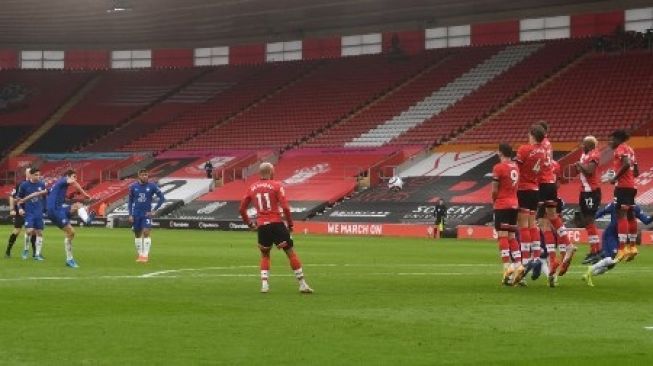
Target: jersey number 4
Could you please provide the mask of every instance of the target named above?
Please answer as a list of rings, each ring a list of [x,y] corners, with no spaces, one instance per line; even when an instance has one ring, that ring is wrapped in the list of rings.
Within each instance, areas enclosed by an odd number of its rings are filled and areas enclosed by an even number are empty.
[[[533,166],[532,171],[536,173],[539,173],[541,169],[540,165],[541,161],[541,159],[538,159],[535,165]]]
[[[256,195],[258,203],[258,210],[261,211],[270,211],[271,209],[271,205],[269,193],[257,193]]]

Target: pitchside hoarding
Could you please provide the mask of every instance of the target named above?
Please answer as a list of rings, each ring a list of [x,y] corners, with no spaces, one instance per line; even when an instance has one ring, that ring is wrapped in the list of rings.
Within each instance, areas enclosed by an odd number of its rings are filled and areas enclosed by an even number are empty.
[[[234,221],[240,221],[239,209],[240,205],[239,201],[195,201],[181,207],[172,214],[170,218],[189,220],[211,220]],[[314,213],[324,208],[324,203],[316,201],[294,201],[289,203],[291,212],[295,220],[303,220]],[[249,217],[256,218],[256,209],[249,207],[248,211]]]
[[[2,221],[6,221],[9,217],[10,212],[11,208],[9,207],[9,203],[8,199],[2,198],[0,198],[0,220]]]
[[[315,220],[322,221],[351,222],[374,222],[416,224],[433,224],[435,220],[435,203],[387,202],[354,202],[350,201],[340,204]],[[492,208],[488,205],[452,205],[448,207],[446,220],[447,226],[452,227],[465,223],[484,223],[492,220]]]

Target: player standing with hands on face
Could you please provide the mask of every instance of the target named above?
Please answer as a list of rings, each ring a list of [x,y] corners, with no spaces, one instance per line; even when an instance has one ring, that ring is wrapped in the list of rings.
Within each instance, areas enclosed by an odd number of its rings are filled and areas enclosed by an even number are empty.
[[[164,195],[156,184],[148,181],[149,177],[147,170],[141,169],[138,173],[138,182],[132,184],[129,189],[128,204],[129,221],[132,225],[135,237],[135,245],[138,256],[136,262],[145,263],[149,261],[149,254],[151,246],[151,239],[150,234],[154,213],[162,206],[165,201]],[[156,207],[152,209],[153,198],[156,194],[158,201]]]
[[[294,242],[290,235],[293,228],[293,222],[283,187],[280,182],[273,180],[274,168],[272,164],[265,162],[260,165],[259,170],[260,180],[251,185],[241,203],[239,211],[244,223],[253,229],[258,229],[258,245],[261,255],[261,261],[260,265],[262,286],[260,292],[265,293],[269,292],[269,285],[268,281],[270,264],[270,253],[273,243],[279,249],[283,249],[289,259],[291,267],[299,283],[299,292],[306,294],[314,293],[305,280],[301,263],[294,249]],[[256,224],[250,221],[247,212],[248,207],[252,201],[257,211],[257,219]],[[283,210],[287,226],[284,223],[279,209]]]

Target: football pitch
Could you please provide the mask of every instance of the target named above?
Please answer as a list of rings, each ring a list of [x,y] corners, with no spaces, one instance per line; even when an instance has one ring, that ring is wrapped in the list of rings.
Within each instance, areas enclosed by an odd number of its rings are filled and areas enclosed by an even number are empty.
[[[80,269],[64,267],[63,235],[50,226],[45,232],[44,262],[20,259],[21,242],[15,245],[12,258],[0,260],[0,365],[449,365],[650,365],[653,360],[653,248],[640,247],[640,255],[633,263],[621,264],[612,273],[596,278],[594,289],[582,283],[580,260],[587,248],[582,247],[572,268],[555,289],[547,288],[543,277],[526,288],[500,287],[501,267],[496,243],[447,240],[318,236],[295,234],[295,242],[308,281],[316,293],[302,296],[284,254],[273,250],[269,294],[259,294],[258,252],[254,233],[154,230],[149,264],[136,264],[133,237],[127,229],[78,228],[73,250]],[[0,226],[3,250],[11,227]]]

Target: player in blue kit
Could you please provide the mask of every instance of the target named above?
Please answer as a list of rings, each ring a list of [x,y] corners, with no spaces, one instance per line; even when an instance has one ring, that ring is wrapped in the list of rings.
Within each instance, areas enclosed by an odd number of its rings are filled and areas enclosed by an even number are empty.
[[[602,237],[602,254],[604,258],[594,264],[589,266],[587,272],[582,277],[589,286],[594,286],[593,281],[593,276],[601,275],[614,268],[618,262],[615,258],[618,248],[617,215],[617,211],[615,203],[610,203],[595,214],[597,219],[607,214],[611,214],[611,221],[604,231]],[[644,213],[637,204],[633,208],[633,212],[636,218],[646,225],[653,223],[653,217]],[[626,261],[633,260],[629,256]]]
[[[24,216],[26,234],[25,239],[25,253],[29,246],[29,241],[32,235],[36,236],[34,259],[40,261],[44,259],[41,254],[42,253],[43,237],[42,233],[44,228],[43,214],[45,206],[45,198],[47,191],[45,184],[41,179],[40,170],[37,168],[31,168],[29,172],[29,179],[20,184],[17,195],[19,203],[19,208],[20,214]],[[24,252],[23,258],[26,259],[26,256]]]
[[[66,195],[69,186],[73,187],[79,192],[87,198],[91,200],[91,197],[80,185],[77,181],[77,177],[75,171],[71,169],[65,172],[64,176],[57,180],[51,188],[47,198],[47,215],[50,220],[65,233],[65,241],[64,239],[66,258],[66,266],[73,268],[79,267],[73,257],[72,244],[75,235],[75,231],[70,223],[70,218],[72,213],[76,212],[82,220],[88,222],[90,218],[84,206],[80,203],[76,203],[72,205],[65,204]]]
[[[129,220],[132,225],[135,237],[135,245],[138,255],[137,262],[146,263],[149,259],[149,253],[151,245],[151,239],[150,234],[154,212],[160,208],[165,201],[164,195],[156,184],[148,181],[149,177],[147,170],[141,169],[138,173],[138,182],[132,184],[129,189],[128,206]],[[156,194],[158,201],[156,207],[152,209],[153,198]]]

